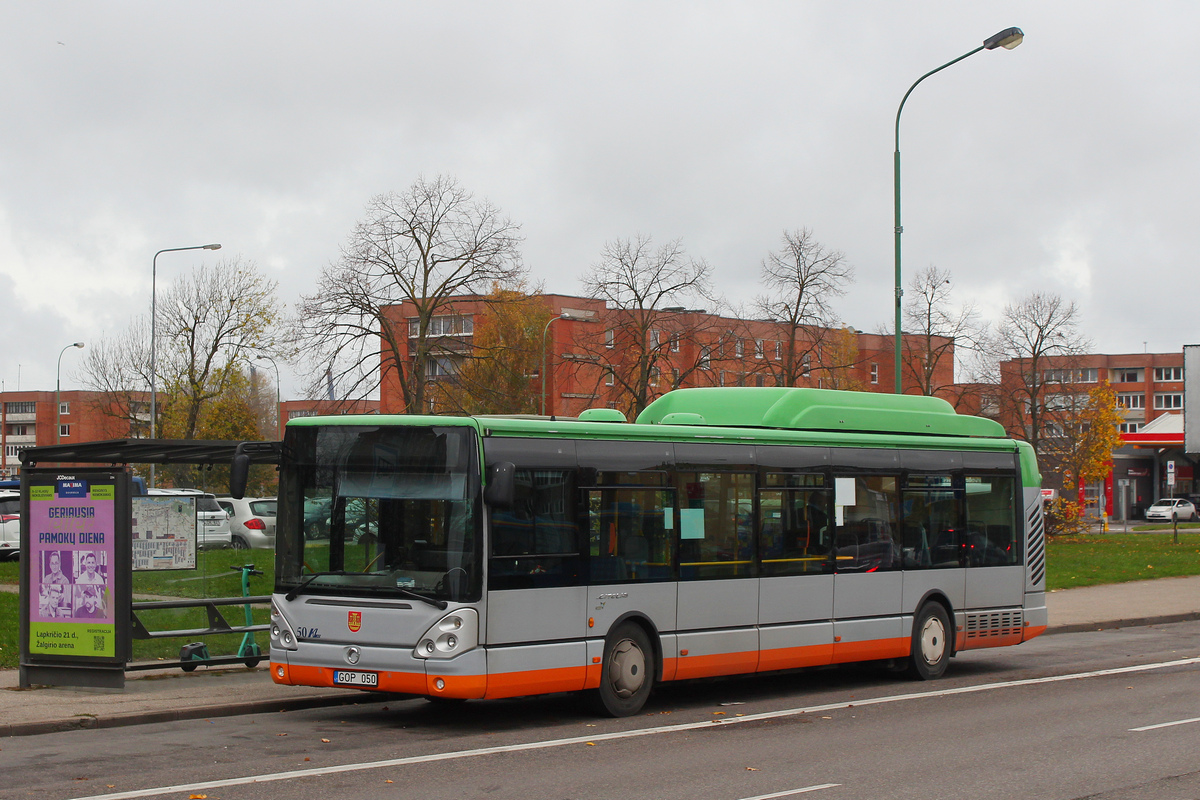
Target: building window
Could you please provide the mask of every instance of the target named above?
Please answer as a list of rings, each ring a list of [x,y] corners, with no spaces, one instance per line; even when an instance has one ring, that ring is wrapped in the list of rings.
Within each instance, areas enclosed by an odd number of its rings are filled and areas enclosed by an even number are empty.
[[[5,403],[5,410],[7,415],[22,414],[36,414],[36,401],[20,401],[18,402],[9,402]]]
[[[59,436],[61,437],[70,436],[70,430],[71,426],[68,424],[59,424]]]
[[[1183,408],[1183,393],[1166,393],[1164,394],[1156,394],[1154,400],[1154,408],[1157,410],[1175,410]]]
[[[1118,404],[1122,407],[1128,410],[1145,409],[1145,395],[1140,393],[1118,393],[1117,398]]]
[[[774,358],[778,361],[782,359],[782,341],[775,341],[775,354]]]
[[[605,331],[605,347],[610,349],[615,347],[615,335],[614,331],[610,329]]]
[[[442,315],[429,318],[426,336],[473,335],[473,317],[469,315]],[[419,336],[420,319],[409,318],[409,338]]]
[[[614,386],[615,382],[615,374],[611,368],[606,370],[605,375],[605,386]]]
[[[1154,382],[1177,382],[1183,380],[1183,366],[1175,367],[1158,367],[1154,369]]]
[[[650,329],[650,346],[655,349],[656,349],[660,346],[661,340],[660,332],[656,329]]]
[[[1119,369],[1114,371],[1113,383],[1137,383],[1142,382],[1141,370],[1135,369]]]
[[[29,449],[33,445],[5,445],[5,456],[8,458],[13,458],[18,456],[20,452]]]
[[[669,339],[671,352],[676,352],[676,353],[680,351],[680,338],[678,334],[671,334]]]
[[[810,354],[805,354],[802,360],[802,373],[804,377],[810,377],[811,373],[811,358]]]
[[[1137,433],[1143,423],[1135,422],[1129,422],[1127,423],[1120,423],[1119,428],[1121,433]]]
[[[870,366],[870,384],[878,384],[879,380],[879,367],[877,363],[872,363]]]
[[[735,342],[735,356],[739,358],[744,357],[744,341],[738,338]]]
[[[22,424],[14,424],[9,426],[9,435],[16,436],[24,436],[29,435],[29,426]]]
[[[760,360],[765,358],[765,344],[764,340],[755,340],[755,358]]]
[[[660,369],[657,367],[652,367],[650,371],[650,384],[654,386],[658,385],[660,377]]]
[[[707,346],[703,346],[700,351],[700,357],[698,362],[700,369],[707,370],[711,369],[711,347]]]
[[[59,415],[70,415],[70,403],[65,401],[59,403]]]
[[[679,387],[680,377],[680,370],[677,368],[672,368],[672,387]]]
[[[1094,368],[1085,368],[1083,369],[1052,369],[1044,371],[1044,380],[1048,383],[1094,383],[1098,381],[1098,370]]]
[[[443,356],[437,357],[427,357],[425,364],[425,376],[431,378],[439,378],[452,376],[456,371],[453,359]]]

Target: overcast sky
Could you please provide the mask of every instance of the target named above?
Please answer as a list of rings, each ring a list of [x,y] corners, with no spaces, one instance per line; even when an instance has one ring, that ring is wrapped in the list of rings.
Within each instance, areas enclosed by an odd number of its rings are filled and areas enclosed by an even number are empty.
[[[901,121],[905,279],[930,263],[953,273],[956,299],[975,302],[989,316],[1033,290],[1055,292],[1080,304],[1084,332],[1101,352],[1174,352],[1199,341],[1195,259],[1200,247],[1196,195],[1200,182],[1200,6],[1187,2],[768,2],[414,3],[206,2],[22,3],[0,4],[0,380],[7,389],[54,389],[55,361],[63,345],[114,336],[150,307],[151,259],[161,249],[220,242],[225,249],[160,255],[158,291],[205,259],[242,256],[280,282],[280,300],[291,308],[338,252],[372,195],[406,189],[418,175],[450,174],[522,225],[524,262],[549,291],[572,294],[607,240],[648,233],[658,241],[680,238],[689,254],[710,262],[718,289],[734,301],[750,299],[761,260],[787,229],[805,227],[854,265],[858,278],[838,307],[844,322],[870,332],[893,318],[892,156],[896,106],[915,79],[1013,25],[1027,34],[1016,50],[982,51],[923,82],[908,100]],[[63,355],[63,389],[76,388],[81,352]],[[302,384],[284,364],[284,397]]]

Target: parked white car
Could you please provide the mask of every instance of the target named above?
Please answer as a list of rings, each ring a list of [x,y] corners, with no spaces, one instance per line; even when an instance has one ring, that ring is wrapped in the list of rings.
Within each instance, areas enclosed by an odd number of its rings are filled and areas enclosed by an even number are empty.
[[[1148,521],[1152,520],[1173,521],[1171,520],[1190,521],[1197,519],[1197,509],[1190,501],[1180,498],[1163,498],[1156,501],[1146,510],[1145,517]]]
[[[236,499],[228,497],[217,498],[218,505],[227,513],[231,531],[233,549],[273,549],[275,544],[277,502],[276,498],[248,498]]]
[[[9,559],[18,559],[20,552],[20,492],[0,491],[0,560]]]
[[[231,547],[232,539],[229,519],[224,509],[217,503],[214,495],[194,489],[148,489],[147,496],[196,497],[197,514],[196,529],[197,547],[202,549]]]

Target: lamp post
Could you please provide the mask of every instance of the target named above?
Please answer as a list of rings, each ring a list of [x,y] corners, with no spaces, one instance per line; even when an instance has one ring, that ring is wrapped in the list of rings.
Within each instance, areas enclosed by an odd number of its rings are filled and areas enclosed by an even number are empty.
[[[85,347],[85,342],[76,342],[62,348],[58,356],[56,372],[56,443],[61,443],[61,401],[60,397],[61,389],[61,362],[62,356],[68,349]]]
[[[265,360],[269,362],[274,369],[276,376],[276,408],[277,436],[282,440],[282,430],[281,425],[282,421],[280,397],[280,373],[276,362],[270,357],[264,354],[256,355],[256,360]]]
[[[542,337],[542,361],[541,384],[541,414],[545,417],[547,408],[547,350],[546,337],[551,325],[557,320],[589,320],[595,317],[596,312],[591,310],[574,310],[564,309],[556,316],[551,318],[544,327]]]
[[[150,439],[156,438],[156,299],[156,267],[157,257],[163,253],[192,250],[220,250],[222,245],[218,243],[204,245],[162,249],[155,253],[152,262],[152,304],[151,327],[151,361],[150,365],[151,377],[151,426]],[[150,474],[150,489],[155,487],[155,465],[151,463]]]
[[[901,234],[903,230],[901,222],[900,158],[899,135],[900,116],[906,101],[913,90],[925,79],[985,49],[990,50],[1001,48],[1011,50],[1020,44],[1023,39],[1023,33],[1020,28],[1013,27],[1004,30],[985,40],[982,45],[921,76],[906,92],[897,110],[895,130],[894,173],[894,233],[895,267],[895,393],[902,394],[902,375],[901,371],[902,349],[901,341],[902,305]]]

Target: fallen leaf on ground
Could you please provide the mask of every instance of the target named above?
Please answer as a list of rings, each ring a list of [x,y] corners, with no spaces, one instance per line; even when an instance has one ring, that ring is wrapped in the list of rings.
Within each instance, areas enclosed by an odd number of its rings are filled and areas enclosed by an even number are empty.
[[[331,740],[326,738],[322,738],[320,741],[323,743],[330,743]]]

